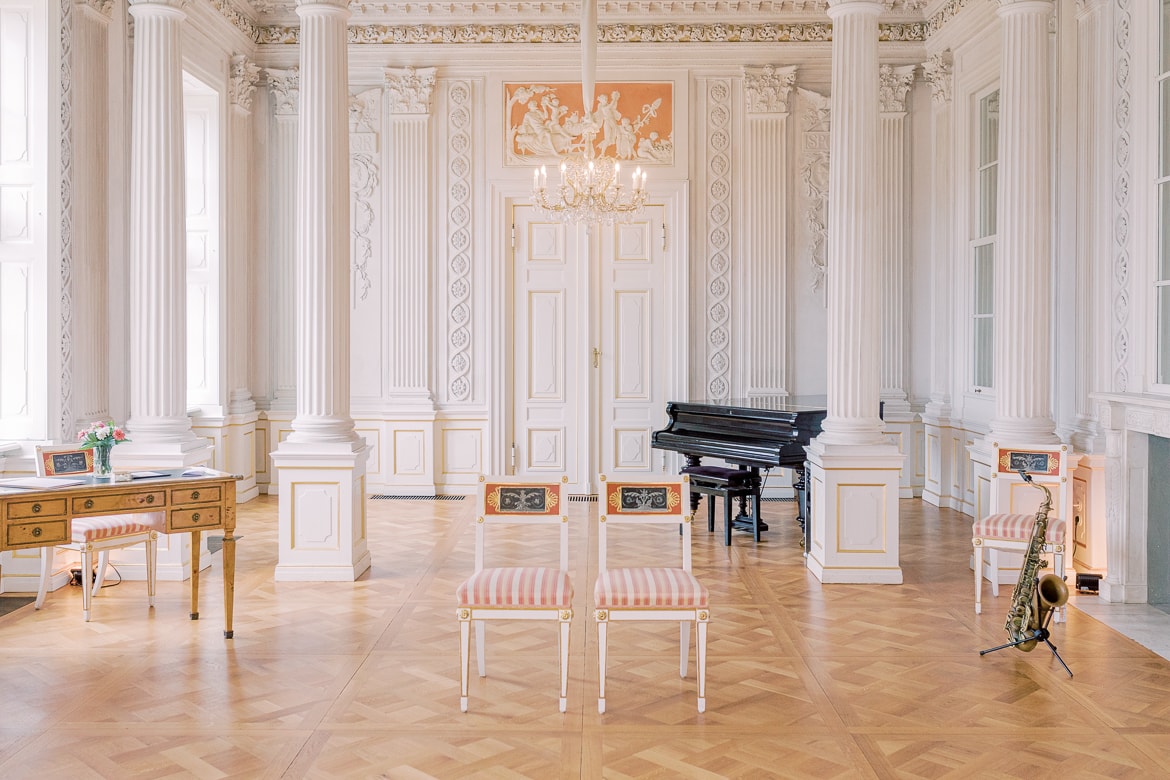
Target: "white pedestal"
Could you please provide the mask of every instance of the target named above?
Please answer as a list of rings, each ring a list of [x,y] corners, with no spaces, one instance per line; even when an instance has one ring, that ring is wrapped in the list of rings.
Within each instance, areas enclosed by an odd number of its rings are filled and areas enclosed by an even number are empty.
[[[904,456],[889,444],[857,445],[823,443],[815,439],[808,449],[808,475],[812,492],[811,522],[807,566],[822,583],[860,583],[901,584],[903,580],[899,562],[899,482]]]
[[[365,501],[365,472],[368,449],[361,440],[335,444],[283,442],[272,455],[279,482],[279,548],[275,581],[354,581],[370,567],[371,561],[367,543]]]

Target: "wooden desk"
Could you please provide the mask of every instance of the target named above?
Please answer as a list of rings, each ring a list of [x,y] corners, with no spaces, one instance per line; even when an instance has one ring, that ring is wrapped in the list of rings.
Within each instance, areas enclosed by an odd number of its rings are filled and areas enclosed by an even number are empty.
[[[51,546],[71,542],[71,518],[138,512],[166,512],[166,533],[190,532],[192,537],[191,620],[198,619],[200,537],[203,530],[224,529],[223,547],[225,638],[233,638],[232,620],[234,601],[236,476],[224,473],[195,477],[179,477],[183,469],[159,470],[166,476],[115,482],[101,481],[50,489],[0,493],[0,551]]]

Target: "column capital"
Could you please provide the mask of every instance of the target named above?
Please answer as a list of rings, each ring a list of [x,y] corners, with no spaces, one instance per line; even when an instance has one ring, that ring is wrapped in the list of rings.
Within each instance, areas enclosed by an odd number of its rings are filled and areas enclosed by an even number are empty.
[[[287,69],[265,69],[266,81],[272,93],[274,113],[278,116],[295,116],[299,110],[300,86],[300,72],[298,67]]]
[[[229,84],[229,103],[250,112],[254,92],[260,81],[261,69],[244,55],[235,55],[231,58]]]
[[[797,66],[778,67],[769,64],[762,66],[747,66],[743,67],[747,108],[748,114],[788,113],[788,96],[795,83]]]
[[[935,105],[944,105],[950,103],[952,98],[953,68],[953,55],[950,49],[933,55],[926,62],[922,63],[923,73],[925,79],[932,89],[932,100]]]
[[[302,16],[307,13],[343,12],[348,17],[350,13],[350,0],[297,0],[296,12]]]
[[[1029,12],[1036,13],[1051,14],[1054,10],[1054,5],[1053,0],[1000,0],[997,9],[997,14],[1002,17],[1003,16]]]
[[[390,113],[395,114],[430,114],[430,102],[436,78],[436,68],[432,67],[418,69],[408,66],[403,68],[385,68],[384,73],[384,83],[390,97]]]
[[[884,113],[900,113],[905,111],[905,99],[913,82],[917,65],[893,66],[887,64],[879,67],[879,101],[880,111]]]
[[[829,6],[826,12],[831,20],[848,13],[879,15],[885,11],[885,4],[880,0],[828,0]]]
[[[162,15],[174,15],[184,19],[186,15],[183,9],[188,0],[129,0],[129,10],[131,15],[136,18],[144,14],[151,13]]]

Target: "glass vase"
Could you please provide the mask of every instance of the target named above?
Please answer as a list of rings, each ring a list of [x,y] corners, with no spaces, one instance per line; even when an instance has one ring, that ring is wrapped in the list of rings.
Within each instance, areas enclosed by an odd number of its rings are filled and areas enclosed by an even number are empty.
[[[94,458],[93,459],[93,475],[95,479],[108,479],[112,478],[113,472],[111,460],[112,452],[112,445],[103,446],[99,445],[93,447]]]

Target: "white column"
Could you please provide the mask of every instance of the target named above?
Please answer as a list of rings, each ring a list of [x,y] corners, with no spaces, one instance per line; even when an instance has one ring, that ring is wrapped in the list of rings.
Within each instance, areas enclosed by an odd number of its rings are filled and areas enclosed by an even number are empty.
[[[389,115],[387,168],[394,173],[386,178],[388,254],[384,279],[388,315],[387,354],[387,431],[392,448],[390,473],[385,477],[396,493],[431,495],[435,494],[435,425],[436,415],[433,388],[433,299],[430,276],[430,148],[432,97],[436,76],[436,68],[385,68],[384,77]]]
[[[744,68],[746,114],[747,164],[744,171],[746,193],[744,242],[745,284],[748,306],[743,308],[750,320],[738,326],[745,336],[747,376],[744,385],[747,397],[787,394],[787,335],[785,307],[777,303],[787,300],[787,221],[776,217],[788,213],[787,188],[782,183],[787,182],[789,94],[795,83],[797,68],[793,66],[779,68],[769,66]]]
[[[1051,49],[1048,28],[1053,9],[1052,0],[1001,0],[998,11],[1002,24],[999,142],[999,172],[994,302],[994,385],[997,411],[991,421],[989,438],[1009,446],[1057,442],[1051,408],[1052,373],[1051,296],[1051,170],[1050,83]]]
[[[952,355],[955,350],[952,332],[953,304],[951,263],[951,226],[953,218],[950,201],[944,194],[952,191],[951,163],[954,147],[952,115],[952,56],[949,50],[932,56],[922,67],[932,95],[931,134],[931,192],[930,221],[931,225],[930,244],[931,249],[929,321],[930,329],[930,398],[923,413],[925,449],[923,500],[938,506],[958,509],[962,499],[956,477],[959,473],[956,455],[960,452],[955,430],[951,423],[951,392],[954,368]]]
[[[114,450],[116,467],[155,466],[175,467],[208,461],[211,452],[206,440],[194,436],[186,409],[187,386],[184,129],[181,44],[184,0],[131,0],[130,12],[135,22],[135,33],[131,130],[130,254],[130,391],[131,415],[127,425],[131,441]]]
[[[899,475],[904,458],[885,438],[879,412],[881,345],[881,237],[878,195],[879,120],[878,18],[885,6],[877,0],[830,0],[829,14],[833,28],[827,261],[828,351],[828,414],[821,432],[808,449],[813,504],[807,566],[824,582],[900,583],[898,516]]]
[[[367,448],[355,431],[350,414],[350,298],[348,80],[347,38],[348,0],[299,0],[301,96],[297,199],[296,307],[297,321],[297,412],[289,435],[272,455],[280,485],[277,580],[352,581],[370,567],[366,536],[364,483]]]

